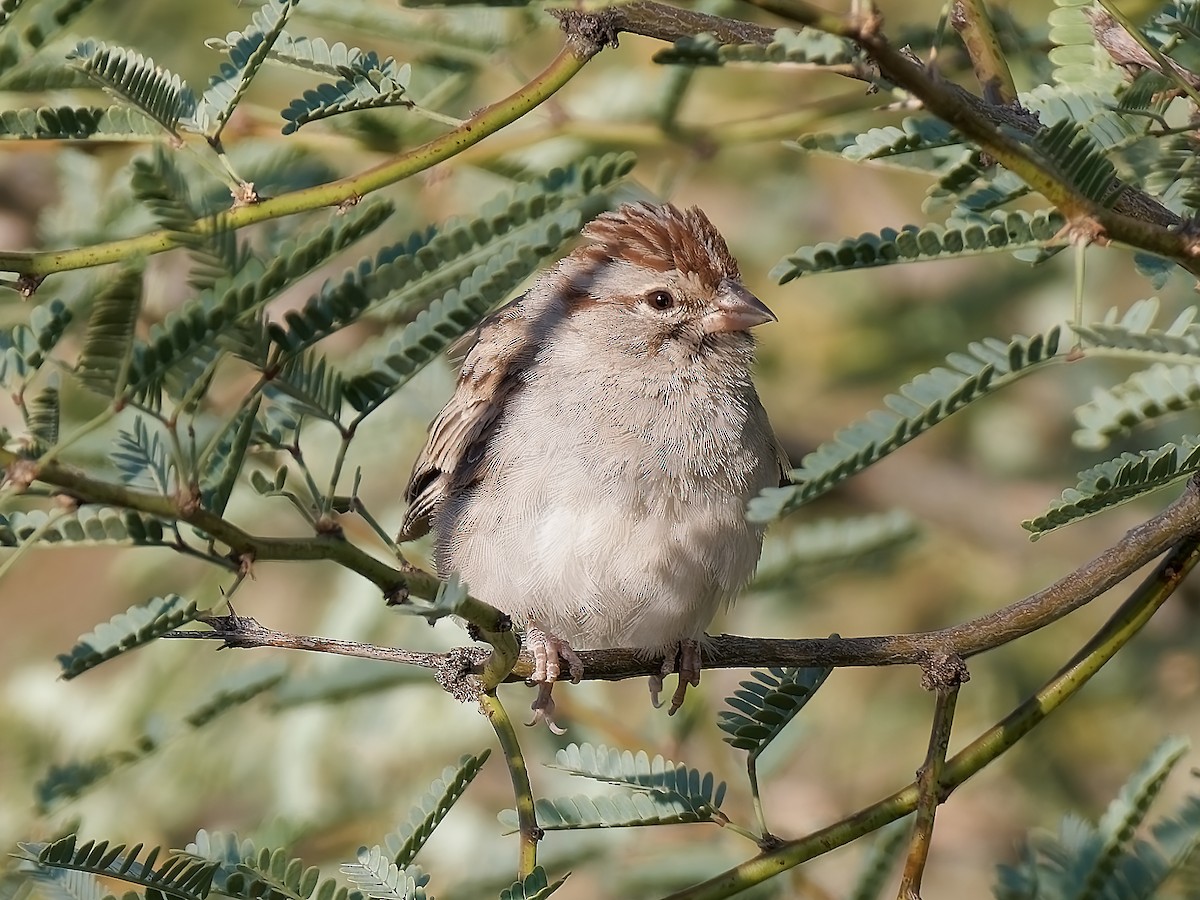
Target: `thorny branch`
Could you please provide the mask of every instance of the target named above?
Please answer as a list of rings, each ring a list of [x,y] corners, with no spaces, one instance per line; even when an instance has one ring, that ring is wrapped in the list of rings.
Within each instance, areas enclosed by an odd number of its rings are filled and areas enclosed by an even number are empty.
[[[919,665],[926,668],[937,658],[967,658],[995,648],[1048,625],[1103,593],[1175,544],[1200,530],[1200,479],[1191,478],[1181,496],[1155,517],[1127,532],[1122,539],[1090,561],[1044,589],[999,610],[954,627],[928,632],[871,637],[811,639],[770,639],[722,635],[711,638],[704,646],[703,668],[745,668],[771,666],[858,666]],[[332,642],[325,646],[307,645],[324,639],[299,637],[264,629],[256,623],[245,633],[239,624],[244,619],[232,619],[210,632],[178,632],[179,636],[223,641],[226,646],[266,646],[291,647],[394,661],[445,671],[447,666],[459,666],[463,676],[477,675],[485,653],[470,667],[463,666],[463,655],[423,654],[410,659],[397,657],[404,652],[380,647],[376,656],[368,644],[353,644],[343,648]],[[661,662],[627,649],[581,652],[587,680],[619,680],[657,673]],[[532,674],[532,660],[524,653],[508,677],[510,681],[522,680]]]
[[[1192,274],[1200,274],[1200,243],[1181,218],[1146,193],[1115,179],[1106,195],[1115,197],[1111,207],[1102,206],[1081,193],[1059,172],[1056,165],[1033,148],[1030,140],[1041,128],[1038,118],[1017,104],[994,104],[945,79],[936,70],[915,60],[905,49],[895,47],[884,34],[882,17],[877,14],[844,17],[825,12],[801,0],[745,0],[790,22],[855,41],[868,55],[879,76],[907,91],[930,111],[979,146],[988,157],[1016,173],[1068,217],[1071,232],[1095,241],[1115,241],[1172,259]],[[565,30],[592,38],[598,31],[611,42],[623,31],[673,41],[692,33],[710,32],[726,43],[771,43],[775,32],[720,17],[691,13],[684,17],[679,9],[649,0],[640,0],[595,12],[556,12]],[[838,73],[860,78],[855,73],[839,69]]]
[[[946,762],[941,783],[943,794],[948,795],[1012,747],[1079,690],[1138,633],[1200,561],[1200,538],[1190,537],[1177,544],[1170,553],[1113,614],[1096,635],[1076,653],[1066,665],[1038,691]],[[907,815],[917,808],[921,791],[915,782],[825,828],[783,843],[708,880],[671,895],[665,900],[717,900],[744,890]]]

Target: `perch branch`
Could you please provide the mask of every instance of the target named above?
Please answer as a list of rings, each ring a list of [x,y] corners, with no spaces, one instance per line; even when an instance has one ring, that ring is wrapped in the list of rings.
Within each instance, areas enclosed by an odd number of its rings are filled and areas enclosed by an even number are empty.
[[[1011,117],[1014,107],[995,106],[948,82],[892,44],[882,32],[879,14],[845,18],[821,12],[803,0],[746,0],[752,4],[794,22],[851,39],[868,53],[883,76],[921,101],[927,110],[952,126],[1054,204],[1069,220],[1068,229],[1090,240],[1116,241],[1170,258],[1193,274],[1200,274],[1200,245],[1181,219],[1150,196],[1115,179],[1108,195],[1117,195],[1111,207],[1101,206],[1077,190],[1052,162],[1036,152],[1029,142],[1014,135],[1014,129],[1031,137],[1040,128],[1028,113],[1001,124],[1000,114]]]
[[[771,666],[855,666],[918,665],[928,668],[932,661],[948,657],[968,658],[1002,645],[1051,624],[1106,591],[1169,548],[1196,532],[1200,525],[1200,479],[1191,478],[1181,496],[1155,517],[1131,529],[1113,546],[1048,587],[999,610],[952,627],[928,632],[870,637],[811,639],[769,639],[724,635],[711,638],[705,645],[703,668],[745,668]],[[644,658],[629,649],[580,652],[587,680],[620,680],[659,672],[661,662]],[[224,640],[227,646],[274,646],[342,653],[338,647],[299,646],[305,641],[322,641],[274,632],[257,625],[247,636],[236,631],[239,620],[232,620],[233,632],[179,632],[195,639]],[[442,669],[449,657],[431,653],[411,659],[395,658],[400,651],[380,647],[374,657],[366,645],[349,645],[347,654]],[[532,659],[523,653],[506,678],[510,681],[522,681],[532,673]],[[328,546],[327,539],[287,539],[290,544]],[[486,670],[479,663],[469,668],[476,677]],[[504,666],[491,659],[488,671],[494,673]],[[422,585],[435,578],[431,574],[420,572]],[[290,558],[319,558],[299,555]],[[389,568],[395,578],[401,574]]]
[[[1134,637],[1175,590],[1200,559],[1200,538],[1190,537],[1179,543],[1082,649],[1059,672],[1036,693],[947,762],[942,777],[942,788],[947,795],[1008,750],[1020,739],[1083,687],[1091,677]],[[766,852],[702,883],[671,895],[665,900],[717,900],[746,889],[875,830],[912,812],[917,807],[921,793],[916,782],[830,826]]]
[[[802,0],[746,0],[792,22],[854,41],[869,55],[882,77],[907,91],[928,109],[1025,181],[1064,213],[1075,231],[1090,239],[1116,241],[1169,258],[1194,274],[1200,274],[1200,242],[1184,227],[1185,221],[1148,194],[1116,180],[1108,196],[1116,196],[1111,207],[1103,207],[1076,190],[1051,162],[1033,150],[1028,140],[1042,128],[1036,117],[1017,105],[993,104],[942,78],[937,72],[913,60],[904,50],[894,47],[880,29],[882,20],[876,15],[844,17],[823,11]],[[591,40],[615,41],[620,33],[627,32],[670,41],[704,32],[716,34],[722,42],[767,44],[774,40],[775,31],[736,20],[685,11],[651,0],[640,0],[594,11],[554,10],[566,32]],[[839,69],[839,74],[860,75]]]

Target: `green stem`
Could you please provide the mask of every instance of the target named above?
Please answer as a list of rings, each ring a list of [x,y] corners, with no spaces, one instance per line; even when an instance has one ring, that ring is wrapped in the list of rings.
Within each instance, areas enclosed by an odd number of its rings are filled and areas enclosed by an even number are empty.
[[[1084,292],[1086,269],[1086,259],[1087,243],[1079,240],[1075,245],[1074,276],[1074,297],[1072,325],[1077,326],[1082,325],[1084,310]],[[1077,333],[1075,345],[1077,351],[1082,345],[1082,336]]]
[[[951,22],[962,40],[970,58],[985,101],[997,105],[1009,104],[1017,100],[1017,92],[1013,78],[1003,53],[984,0],[951,0],[952,7]]]
[[[479,701],[482,709],[495,731],[501,747],[513,786],[515,806],[519,822],[518,881],[523,880],[532,873],[537,864],[537,845],[542,833],[537,823],[534,800],[528,770],[512,721],[493,689],[481,695]]]
[[[387,531],[383,529],[379,523],[359,497],[356,490],[352,499],[350,508],[362,518],[381,540],[398,558],[402,557],[400,547]]]
[[[328,489],[324,496],[320,497],[320,508],[322,516],[329,516],[332,512],[337,487],[349,447],[355,433],[354,429],[341,429],[341,437],[330,476]]]
[[[203,471],[209,459],[219,446],[222,440],[228,431],[251,406],[258,403],[260,395],[266,384],[267,380],[265,376],[260,375],[259,379],[243,397],[234,413],[227,418],[222,426],[216,429],[203,448],[196,456],[196,471]]]
[[[310,493],[311,503],[311,509],[316,510],[322,509],[323,499],[322,494],[312,474],[305,461],[303,453],[299,446],[299,434],[297,434],[293,444],[288,451],[304,479],[306,486]]]
[[[764,809],[759,788],[757,773],[757,754],[750,752],[747,759],[747,772],[751,793],[753,807],[761,834],[760,841],[769,840],[772,836],[766,822]]]
[[[562,49],[544,70],[510,96],[484,108],[456,128],[412,150],[367,171],[329,183],[275,197],[256,204],[234,208],[220,218],[220,227],[232,229],[319,208],[353,202],[372,192],[417,174],[459,153],[524,116],[558,91],[600,50],[600,44],[570,35]],[[136,237],[65,250],[32,252],[0,252],[0,270],[35,277],[68,270],[104,265],[137,256],[159,253],[176,246],[166,231],[156,231]],[[213,219],[203,219],[191,226],[194,234],[208,234],[214,229]]]
[[[745,838],[761,848],[763,844],[763,837],[736,823],[726,818],[718,812],[715,813],[713,821],[723,828],[729,831]]]
[[[55,486],[85,502],[114,505],[142,512],[172,521],[183,521],[194,526],[230,548],[232,555],[254,561],[291,561],[326,560],[339,564],[372,582],[388,595],[394,595],[406,589],[424,597],[434,597],[441,582],[436,577],[411,566],[396,568],[368,554],[350,542],[332,535],[318,535],[308,538],[277,538],[252,535],[216,514],[197,505],[181,504],[174,498],[95,479],[76,469],[59,463],[24,459],[14,452],[0,448],[0,468],[7,469],[15,464],[34,466],[36,479]]]
[[[941,785],[947,795],[1004,753],[1085,685],[1106,663],[1140,631],[1200,560],[1200,537],[1193,536],[1182,540],[1118,609],[1098,633],[1059,672],[1036,693],[946,763]],[[825,828],[753,858],[705,882],[671,895],[667,900],[715,900],[727,897],[878,829],[916,809],[921,795],[917,783],[912,783],[897,792]]]
[[[84,437],[101,427],[112,419],[116,414],[116,410],[110,405],[103,410],[94,417],[79,427],[68,436],[58,442],[39,458],[39,464],[44,462],[51,463],[65,450]]]

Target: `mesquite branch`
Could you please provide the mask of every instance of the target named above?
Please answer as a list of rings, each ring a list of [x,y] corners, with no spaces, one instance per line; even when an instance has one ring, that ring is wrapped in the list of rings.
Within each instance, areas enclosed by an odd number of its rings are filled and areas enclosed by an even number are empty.
[[[719,635],[705,645],[703,668],[744,668],[770,666],[834,666],[927,665],[938,657],[969,658],[1042,628],[1100,595],[1176,544],[1200,530],[1200,479],[1190,479],[1180,497],[1159,514],[1128,532],[1116,544],[1046,588],[994,612],[950,628],[920,633],[864,637],[813,639],[772,639]],[[220,619],[212,631],[180,632],[176,636],[220,641],[230,647],[286,647],[379,659],[442,670],[449,666],[462,666],[462,654],[417,654],[370,645],[291,635],[263,628],[256,622],[238,619]],[[656,673],[661,663],[627,650],[606,650],[580,653],[588,680],[619,680]],[[529,657],[523,654],[508,679],[521,681],[533,671]],[[462,671],[466,676],[480,667],[487,654],[481,650],[477,660]]]

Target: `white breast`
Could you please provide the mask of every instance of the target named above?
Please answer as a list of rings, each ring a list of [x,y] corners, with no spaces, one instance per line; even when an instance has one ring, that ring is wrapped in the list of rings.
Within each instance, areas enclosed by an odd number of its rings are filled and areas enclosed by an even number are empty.
[[[778,477],[769,429],[751,419],[762,412],[758,404],[715,403],[709,393],[683,383],[666,389],[657,381],[618,385],[597,382],[574,390],[522,390],[512,397],[486,457],[489,463],[475,487],[446,502],[436,515],[440,571],[459,571],[473,594],[514,616],[519,626],[530,620],[578,648],[633,647],[663,649],[681,640],[699,638],[721,605],[732,600],[752,575],[761,547],[761,530],[744,521],[745,501]]]

